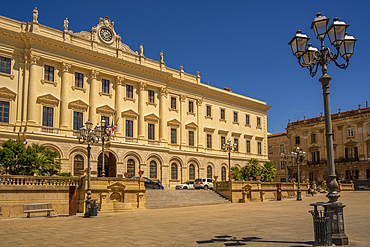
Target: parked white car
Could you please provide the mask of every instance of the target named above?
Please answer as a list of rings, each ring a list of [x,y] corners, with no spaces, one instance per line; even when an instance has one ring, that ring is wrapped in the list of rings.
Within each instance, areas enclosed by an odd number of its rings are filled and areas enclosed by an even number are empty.
[[[209,178],[198,178],[200,179],[196,179],[194,183],[194,188],[197,189],[205,189],[205,190],[209,189],[213,189],[213,180]]]
[[[194,183],[193,181],[189,181],[178,185],[176,185],[176,190],[185,189],[194,189]]]

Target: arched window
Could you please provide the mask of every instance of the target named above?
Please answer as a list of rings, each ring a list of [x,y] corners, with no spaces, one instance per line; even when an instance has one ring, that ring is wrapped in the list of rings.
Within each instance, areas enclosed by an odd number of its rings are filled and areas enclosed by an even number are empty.
[[[207,178],[212,178],[212,168],[213,167],[209,166],[207,168]]]
[[[84,164],[84,160],[82,156],[80,155],[76,155],[74,158],[74,176],[78,176],[83,175]]]
[[[172,163],[171,166],[171,179],[175,180],[178,179],[178,172],[177,165],[176,163]]]
[[[226,181],[226,168],[223,166],[221,170],[221,179],[222,181]]]
[[[194,165],[191,164],[189,167],[189,180],[195,180],[195,169]]]
[[[150,162],[150,178],[157,178],[157,164],[154,160]]]
[[[127,162],[127,172],[130,173],[130,177],[136,176],[135,175],[135,161],[133,159],[129,159]]]

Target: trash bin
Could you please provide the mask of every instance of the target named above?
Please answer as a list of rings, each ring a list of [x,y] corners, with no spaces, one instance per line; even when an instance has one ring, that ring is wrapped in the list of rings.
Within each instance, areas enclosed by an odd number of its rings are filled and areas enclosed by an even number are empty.
[[[315,203],[309,205],[314,206],[314,210],[308,211],[313,215],[314,230],[315,242],[315,246],[332,246],[332,235],[329,212],[332,212],[327,210],[327,206],[331,206],[331,203],[319,202]],[[323,206],[325,210],[318,210],[317,206]]]
[[[277,200],[281,200],[281,183],[277,183],[276,185],[277,189]]]
[[[90,212],[90,216],[95,217],[93,216],[97,217],[97,200],[91,200],[90,203],[91,203]]]

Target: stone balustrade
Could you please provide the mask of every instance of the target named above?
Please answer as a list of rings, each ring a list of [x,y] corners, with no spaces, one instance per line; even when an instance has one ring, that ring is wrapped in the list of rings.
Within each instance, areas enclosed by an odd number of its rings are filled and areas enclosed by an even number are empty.
[[[24,185],[36,185],[57,186],[78,186],[80,179],[79,177],[68,177],[46,176],[27,176],[7,175],[0,175],[0,186],[6,186],[13,185],[11,186]]]

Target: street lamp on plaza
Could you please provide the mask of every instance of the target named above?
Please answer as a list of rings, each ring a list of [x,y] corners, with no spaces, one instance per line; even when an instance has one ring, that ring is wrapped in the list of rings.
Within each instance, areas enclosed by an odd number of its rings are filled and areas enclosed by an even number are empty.
[[[236,150],[237,149],[237,145],[236,143],[232,144],[230,139],[228,139],[227,142],[222,145],[222,150],[226,152],[228,152],[229,169],[229,182],[231,179],[231,170],[230,157],[231,159],[230,154],[231,152]]]
[[[112,126],[108,125],[106,128],[106,121],[103,119],[101,123],[101,131],[102,149],[102,177],[105,177],[105,159],[104,148],[104,144],[105,140],[109,141],[110,139],[111,132],[112,130]]]
[[[299,164],[301,160],[302,162],[305,156],[305,153],[301,148],[297,147],[291,152],[290,157],[294,158],[296,160],[298,172],[298,184],[297,197],[297,201],[301,201],[302,200],[301,196],[300,183],[300,168]]]
[[[90,217],[91,213],[91,189],[90,184],[91,178],[90,173],[91,175],[90,168],[90,151],[91,149],[90,144],[92,145],[94,142],[98,143],[100,136],[101,138],[101,133],[100,126],[98,125],[93,129],[92,130],[93,123],[89,120],[85,123],[86,127],[81,127],[76,133],[76,135],[78,139],[80,144],[87,142],[88,146],[87,148],[88,154],[88,164],[87,171],[88,179],[87,194],[87,198],[85,202],[85,212],[84,217]]]
[[[287,160],[291,157],[290,154],[291,153],[288,153],[285,149],[284,152],[280,154],[282,160],[283,159],[285,163],[285,174],[286,182],[288,182],[288,173],[287,164]]]
[[[333,18],[333,23],[327,28],[329,19],[318,13],[311,26],[315,33],[316,38],[320,40],[321,46],[320,50],[307,43],[310,38],[298,31],[292,40],[287,44],[291,45],[293,55],[298,58],[298,63],[303,67],[308,68],[312,77],[316,75],[319,65],[322,69],[322,75],[319,79],[322,85],[324,102],[326,137],[327,158],[328,160],[328,182],[327,184],[329,191],[327,195],[332,206],[330,206],[334,212],[331,216],[331,221],[335,221],[333,232],[333,244],[348,244],[348,237],[344,234],[343,211],[344,205],[338,201],[339,195],[337,191],[338,185],[336,178],[333,145],[333,137],[331,117],[329,89],[329,82],[331,78],[327,73],[327,64],[333,62],[338,68],[345,69],[349,66],[349,61],[354,52],[355,42],[358,40],[351,36],[347,35],[346,30],[349,25],[337,18]],[[336,55],[323,45],[326,34],[328,35],[330,42],[336,49]],[[344,59],[345,63],[341,64],[337,62],[339,55]]]

